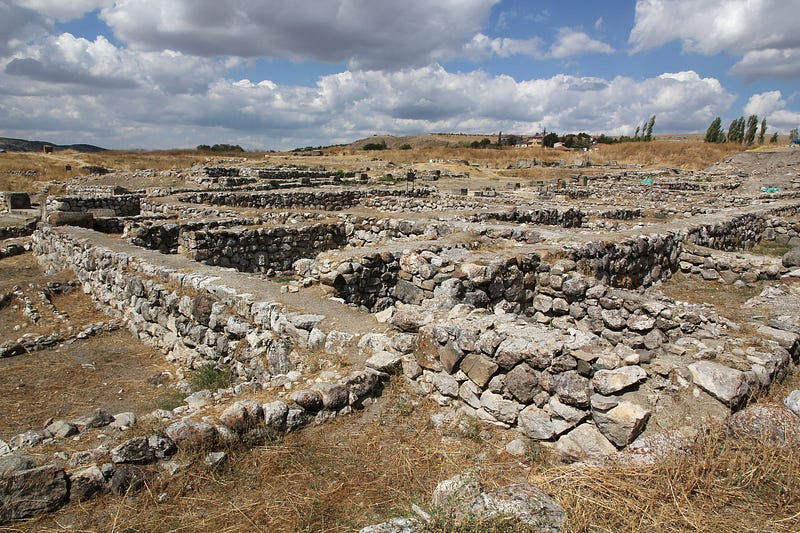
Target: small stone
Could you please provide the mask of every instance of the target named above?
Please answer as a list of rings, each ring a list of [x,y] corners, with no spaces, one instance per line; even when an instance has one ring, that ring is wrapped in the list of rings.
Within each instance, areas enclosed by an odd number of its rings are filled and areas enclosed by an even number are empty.
[[[385,351],[380,351],[365,361],[365,365],[378,371],[390,374],[398,374],[402,369],[402,358],[397,354],[383,350]]]
[[[646,372],[639,366],[626,366],[612,370],[598,370],[593,376],[592,381],[595,391],[601,394],[606,395],[614,394],[641,382],[647,378]]]
[[[34,468],[36,463],[34,459],[21,453],[12,453],[0,457],[0,479],[7,477],[15,473]]]
[[[102,427],[111,424],[114,419],[112,415],[101,409],[97,409],[91,413],[75,419],[73,422],[82,432],[84,429],[91,428]]]
[[[687,365],[695,384],[731,408],[737,406],[748,396],[749,386],[745,374],[739,371],[715,362],[704,360]]]
[[[187,449],[212,447],[216,442],[218,438],[218,431],[211,425],[204,422],[200,422],[189,419],[184,419],[169,425],[165,429],[166,435],[180,448],[187,448]]]
[[[535,440],[548,440],[554,437],[555,431],[550,415],[545,411],[535,406],[531,405],[523,409],[518,416],[517,423],[520,431],[526,436]]]
[[[67,438],[78,434],[78,430],[77,426],[68,422],[62,420],[58,420],[48,425],[46,430],[55,437],[62,438]]]
[[[85,469],[75,472],[70,475],[70,502],[81,502],[86,501],[103,494],[108,490],[108,486],[101,470],[95,464]]]
[[[122,464],[115,467],[109,485],[111,492],[116,495],[121,496],[131,493],[137,492],[144,487],[145,477],[141,469],[135,466],[126,464]]]
[[[597,427],[609,441],[621,447],[631,443],[644,429],[651,412],[636,404],[626,401],[621,401],[618,405],[606,412],[598,411],[593,411],[593,417]]]
[[[797,415],[800,415],[800,390],[792,390],[789,394],[783,401],[784,405]],[[0,455],[2,455],[1,451]]]
[[[224,463],[227,458],[226,452],[222,451],[216,452],[211,452],[206,455],[204,459],[205,464],[210,467],[215,467],[219,466]]]
[[[601,461],[611,454],[616,452],[616,447],[594,426],[585,422],[560,438],[556,444],[556,449],[563,458],[568,461],[587,461],[594,462]]]

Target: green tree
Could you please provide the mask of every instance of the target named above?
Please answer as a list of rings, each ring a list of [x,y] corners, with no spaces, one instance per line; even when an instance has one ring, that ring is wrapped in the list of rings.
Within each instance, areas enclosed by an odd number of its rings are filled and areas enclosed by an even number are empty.
[[[771,136],[769,143],[774,144],[778,142],[779,135],[777,131]]]
[[[639,135],[640,131],[640,126],[637,125],[636,130],[635,128],[634,138],[633,136],[634,141],[639,141],[640,139]]]
[[[790,131],[789,135],[791,141],[791,139],[796,139],[800,137],[799,133],[798,128],[794,128]]]
[[[765,116],[762,120],[758,137],[758,140],[759,144],[763,144],[765,139],[766,130],[767,128],[766,118]]]
[[[544,137],[542,141],[542,145],[546,147],[553,147],[556,142],[559,142],[559,137],[555,132],[550,132]]]
[[[758,126],[758,119],[757,115],[753,114],[748,117],[747,124],[747,132],[745,136],[745,145],[751,145],[754,143]]]
[[[706,132],[705,138],[705,142],[710,143],[717,143],[724,142],[725,136],[721,128],[721,117],[716,117],[711,123],[708,128]]]
[[[728,136],[728,142],[734,142],[743,143],[745,140],[745,118],[742,116],[733,121],[729,129]]]
[[[644,131],[644,141],[652,141],[652,134],[656,118],[654,114],[646,124]]]

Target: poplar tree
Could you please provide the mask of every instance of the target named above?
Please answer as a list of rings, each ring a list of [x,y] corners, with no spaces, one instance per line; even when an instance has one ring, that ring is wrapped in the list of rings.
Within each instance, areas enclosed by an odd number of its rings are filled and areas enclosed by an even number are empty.
[[[745,144],[750,145],[754,143],[758,126],[758,119],[757,115],[753,114],[748,117],[747,124],[747,131],[745,139]]]
[[[721,128],[721,117],[716,117],[711,123],[708,128],[706,132],[705,138],[705,142],[710,143],[717,143],[724,142],[725,136]]]

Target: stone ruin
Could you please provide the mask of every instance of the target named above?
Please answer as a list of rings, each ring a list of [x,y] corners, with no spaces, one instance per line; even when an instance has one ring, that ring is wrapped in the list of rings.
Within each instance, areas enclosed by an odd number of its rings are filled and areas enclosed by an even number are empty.
[[[238,381],[234,391],[266,391],[274,398],[266,404],[236,402],[220,417],[223,428],[198,421],[199,415],[166,422],[166,434],[177,443],[214,437],[221,431],[246,431],[257,423],[273,432],[292,431],[359,408],[380,392],[380,383],[395,374],[444,408],[435,423],[450,424],[462,417],[518,432],[523,438],[549,443],[567,460],[597,460],[629,447],[635,449],[665,428],[684,429],[703,416],[721,419],[744,406],[749,398],[785,375],[800,359],[800,322],[797,315],[799,264],[748,252],[762,240],[800,247],[800,185],[774,194],[744,192],[729,173],[663,172],[655,185],[643,183],[642,173],[623,171],[550,188],[532,184],[473,197],[440,188],[381,187],[378,183],[337,185],[327,179],[337,173],[243,168],[196,171],[197,188],[149,191],[98,188],[46,199],[43,219],[32,235],[32,250],[46,269],[73,269],[84,291],[142,341],[158,348],[185,374],[209,364],[228,368]],[[716,287],[766,286],[758,301],[776,303],[773,315],[749,318],[746,339],[743,324],[710,307],[669,298],[659,288],[677,272]],[[309,362],[313,357],[332,360],[346,355],[352,369],[329,368],[320,374]],[[305,390],[285,386],[302,375],[314,377]],[[690,404],[695,419],[676,416],[680,403]]]

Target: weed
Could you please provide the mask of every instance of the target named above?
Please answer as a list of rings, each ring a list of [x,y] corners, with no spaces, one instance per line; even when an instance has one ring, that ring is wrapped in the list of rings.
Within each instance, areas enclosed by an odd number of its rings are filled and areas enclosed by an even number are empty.
[[[751,253],[761,255],[766,255],[776,257],[780,257],[792,250],[792,246],[785,243],[780,243],[775,240],[769,241],[762,239],[756,246],[751,249]]]
[[[232,375],[230,369],[217,367],[215,364],[206,364],[196,370],[189,380],[193,391],[206,390],[215,390],[221,388],[226,388],[230,386],[232,379]]]
[[[173,389],[156,397],[154,402],[157,409],[166,410],[171,410],[184,404],[185,395],[179,391]]]

